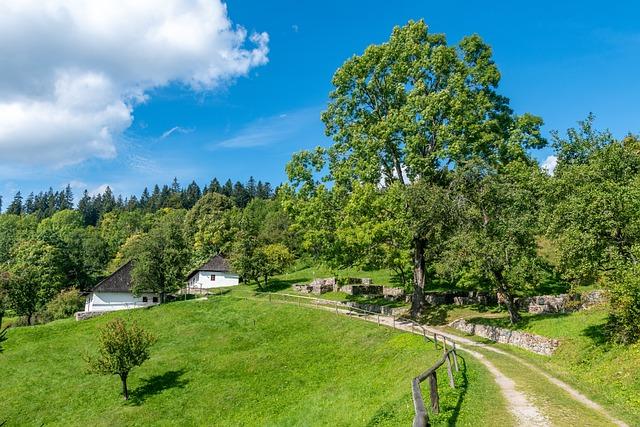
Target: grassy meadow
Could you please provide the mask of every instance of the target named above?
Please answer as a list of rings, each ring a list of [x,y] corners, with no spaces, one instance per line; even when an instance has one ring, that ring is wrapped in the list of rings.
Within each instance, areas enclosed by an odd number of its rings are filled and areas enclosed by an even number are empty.
[[[1,359],[4,375],[0,387],[0,421],[8,425],[87,426],[142,425],[333,425],[410,425],[413,415],[409,380],[437,360],[442,354],[419,337],[328,312],[290,305],[234,298],[232,293],[205,300],[180,301],[152,308],[114,313],[80,322],[69,319],[31,327],[12,328]],[[123,402],[118,377],[86,374],[82,355],[96,350],[96,329],[116,316],[135,321],[159,337],[149,360],[132,372],[129,382],[131,399]],[[467,425],[513,425],[499,391],[488,373],[475,361],[466,357],[466,369],[457,374],[458,389],[448,389],[445,375],[439,376],[442,412],[433,418],[434,425]]]

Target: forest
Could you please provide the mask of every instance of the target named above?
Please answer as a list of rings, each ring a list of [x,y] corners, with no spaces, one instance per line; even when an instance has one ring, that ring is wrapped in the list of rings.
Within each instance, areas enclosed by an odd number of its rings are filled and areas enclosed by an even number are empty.
[[[400,283],[412,291],[412,314],[417,316],[424,310],[424,294],[431,289],[485,290],[498,294],[514,323],[520,316],[514,302],[518,296],[548,289],[549,283],[571,290],[590,285],[606,288],[611,301],[606,333],[613,342],[630,343],[640,340],[640,139],[632,133],[620,139],[596,127],[592,114],[572,128],[546,138],[542,132],[543,118],[528,113],[516,114],[498,88],[501,76],[489,46],[475,34],[452,46],[442,34],[431,34],[421,20],[395,29],[388,42],[370,46],[362,55],[349,58],[335,73],[327,107],[321,118],[333,144],[295,153],[285,169],[289,180],[276,188],[256,180],[221,185],[216,179],[202,189],[195,181],[183,188],[177,181],[124,199],[107,191],[75,200],[70,188],[23,197],[18,192],[0,216],[0,283],[2,308],[25,318],[27,324],[67,315],[85,291],[126,261],[135,260],[134,287],[170,294],[180,288],[187,272],[216,253],[227,254],[244,281],[265,288],[270,277],[285,271],[298,261],[326,265],[335,270],[356,266],[365,270],[392,269]],[[535,151],[551,145],[558,160],[554,170],[543,169],[534,158]]]

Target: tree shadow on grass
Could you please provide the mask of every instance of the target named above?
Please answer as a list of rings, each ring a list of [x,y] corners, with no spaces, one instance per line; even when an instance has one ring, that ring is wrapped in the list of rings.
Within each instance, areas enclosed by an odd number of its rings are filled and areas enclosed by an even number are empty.
[[[166,372],[162,374],[143,379],[141,385],[131,392],[129,403],[136,406],[140,405],[149,397],[161,393],[165,390],[173,388],[184,388],[189,381],[181,378],[187,370],[183,369],[179,369]]]
[[[583,335],[591,339],[594,344],[599,345],[604,345],[609,343],[609,336],[608,336],[605,323],[600,323],[602,324],[588,326],[583,330],[582,335]]]
[[[290,279],[271,279],[266,287],[256,287],[256,293],[265,292],[277,292],[286,289],[291,288],[292,285],[300,282],[300,280]]]

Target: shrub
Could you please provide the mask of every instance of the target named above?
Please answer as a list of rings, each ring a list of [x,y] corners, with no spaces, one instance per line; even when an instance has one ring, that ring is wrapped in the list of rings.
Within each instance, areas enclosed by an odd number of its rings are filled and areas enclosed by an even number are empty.
[[[77,289],[72,288],[67,290],[63,290],[48,303],[43,311],[43,317],[47,320],[54,320],[71,317],[76,312],[81,310],[84,306],[84,298]]]
[[[611,337],[614,341],[627,344],[637,342],[640,338],[640,266],[632,266],[625,268],[621,268],[609,282],[608,286],[610,291],[610,312],[608,320],[608,331]]]

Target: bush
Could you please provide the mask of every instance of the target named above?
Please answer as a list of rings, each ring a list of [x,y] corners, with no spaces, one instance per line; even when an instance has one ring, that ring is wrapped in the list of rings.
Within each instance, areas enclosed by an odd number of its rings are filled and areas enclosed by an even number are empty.
[[[72,288],[67,290],[63,290],[50,301],[45,307],[43,313],[43,317],[47,320],[54,320],[66,318],[73,316],[77,312],[83,309],[85,300],[84,298],[77,289]]]
[[[640,338],[640,267],[636,266],[632,266],[618,271],[609,283],[610,297],[610,312],[607,325],[609,334],[614,341],[626,344],[637,342]]]

